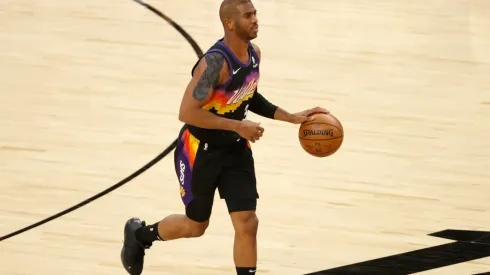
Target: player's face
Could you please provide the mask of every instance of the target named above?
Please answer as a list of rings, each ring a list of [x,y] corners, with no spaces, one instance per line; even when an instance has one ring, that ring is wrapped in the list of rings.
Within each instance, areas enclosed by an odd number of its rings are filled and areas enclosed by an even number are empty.
[[[236,23],[236,28],[235,30],[237,35],[241,38],[245,40],[251,40],[257,37],[258,33],[258,25],[257,12],[252,3],[249,2],[245,4],[242,4],[237,7],[239,12],[237,16]]]

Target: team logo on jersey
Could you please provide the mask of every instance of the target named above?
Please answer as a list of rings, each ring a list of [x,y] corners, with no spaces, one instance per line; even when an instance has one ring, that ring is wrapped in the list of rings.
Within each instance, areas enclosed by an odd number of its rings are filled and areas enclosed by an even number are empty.
[[[255,68],[260,64],[256,64],[256,61],[254,57],[252,55],[253,68]]]
[[[246,86],[242,86],[240,89],[236,90],[234,95],[227,101],[227,104],[235,104],[248,97],[252,95],[255,91],[258,85],[258,80],[257,78],[253,78]]]

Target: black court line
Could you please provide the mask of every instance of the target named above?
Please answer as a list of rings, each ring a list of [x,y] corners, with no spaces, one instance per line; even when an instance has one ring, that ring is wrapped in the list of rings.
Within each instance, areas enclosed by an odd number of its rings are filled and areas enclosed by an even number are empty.
[[[352,264],[306,274],[307,275],[401,275],[418,273],[479,259],[490,257],[490,232],[449,229],[429,234],[431,236],[453,240],[454,242],[390,256]],[[325,256],[328,257],[328,252]]]
[[[158,162],[170,153],[177,146],[177,139],[175,139],[165,150],[147,164],[118,183],[95,195],[69,208],[33,224],[8,234],[4,236],[0,237],[0,242],[10,238],[32,229],[69,213],[101,197],[115,190],[140,175]],[[162,18],[175,28],[178,32],[182,34],[191,45],[199,58],[204,54],[198,45],[190,35],[180,26],[168,17],[150,5],[140,0],[133,0],[147,8]]]

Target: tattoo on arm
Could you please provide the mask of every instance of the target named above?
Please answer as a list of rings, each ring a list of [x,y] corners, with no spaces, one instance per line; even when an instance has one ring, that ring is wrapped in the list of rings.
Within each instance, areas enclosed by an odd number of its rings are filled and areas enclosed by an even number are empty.
[[[200,101],[206,98],[210,88],[217,84],[219,80],[221,70],[225,60],[223,55],[219,53],[210,53],[205,55],[205,58],[207,63],[207,67],[203,73],[196,86],[193,92],[194,98]]]

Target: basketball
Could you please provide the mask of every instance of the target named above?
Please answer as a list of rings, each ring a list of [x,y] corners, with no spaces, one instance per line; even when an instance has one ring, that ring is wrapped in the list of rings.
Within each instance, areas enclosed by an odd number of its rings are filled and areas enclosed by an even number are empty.
[[[310,154],[317,157],[326,157],[333,154],[341,147],[344,137],[343,128],[339,120],[331,114],[318,113],[314,114],[315,118],[314,120],[302,123],[299,128],[299,141],[303,149]]]

